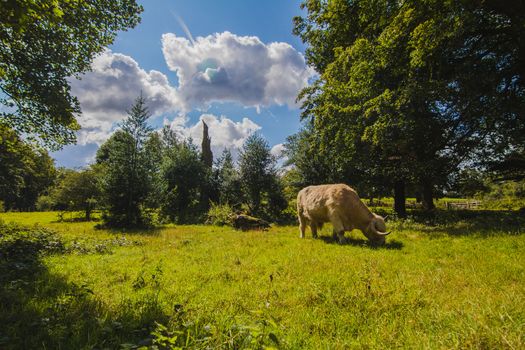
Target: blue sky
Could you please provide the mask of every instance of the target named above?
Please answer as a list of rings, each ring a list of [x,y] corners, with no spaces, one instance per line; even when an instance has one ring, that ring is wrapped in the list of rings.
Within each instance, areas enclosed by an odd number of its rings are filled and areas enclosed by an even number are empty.
[[[78,136],[78,143],[53,154],[58,166],[81,167],[92,161],[97,148],[107,139],[126,115],[126,110],[141,91],[146,98],[151,112],[150,124],[157,129],[168,124],[179,133],[181,138],[191,137],[200,145],[201,119],[209,124],[215,158],[225,148],[237,149],[252,132],[262,133],[277,154],[287,136],[296,132],[300,128],[299,107],[294,101],[298,92],[315,74],[304,62],[304,46],[298,37],[292,35],[292,17],[302,14],[299,1],[282,0],[184,1],[155,0],[141,2],[144,8],[141,24],[132,30],[120,33],[112,46],[93,61],[93,72],[88,73],[79,81],[71,81],[72,91],[80,100],[83,113],[79,120],[83,127]]]

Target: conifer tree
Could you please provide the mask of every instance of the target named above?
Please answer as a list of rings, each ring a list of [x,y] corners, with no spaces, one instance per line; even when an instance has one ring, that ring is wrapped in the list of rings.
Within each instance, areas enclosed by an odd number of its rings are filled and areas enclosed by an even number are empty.
[[[201,159],[204,165],[209,169],[211,169],[213,164],[213,154],[211,148],[211,138],[209,137],[208,128],[207,124],[203,121],[202,120],[203,127],[202,148]]]
[[[147,219],[144,214],[143,206],[151,187],[151,175],[144,145],[151,129],[146,122],[150,115],[144,98],[141,94],[136,100],[123,123],[120,131],[115,133],[106,143],[112,147],[101,146],[101,150],[106,150],[105,158],[101,156],[106,167],[106,172],[103,184],[104,192],[108,207],[108,211],[105,219],[107,226],[124,227],[139,227],[147,224]]]

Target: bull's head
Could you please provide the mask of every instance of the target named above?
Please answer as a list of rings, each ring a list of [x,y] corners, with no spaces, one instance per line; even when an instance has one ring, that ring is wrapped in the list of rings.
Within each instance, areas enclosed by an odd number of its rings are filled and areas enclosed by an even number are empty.
[[[385,244],[386,236],[392,232],[386,232],[386,227],[385,223],[384,218],[378,215],[374,215],[369,224],[366,231],[366,235],[369,239],[369,240],[375,244]]]

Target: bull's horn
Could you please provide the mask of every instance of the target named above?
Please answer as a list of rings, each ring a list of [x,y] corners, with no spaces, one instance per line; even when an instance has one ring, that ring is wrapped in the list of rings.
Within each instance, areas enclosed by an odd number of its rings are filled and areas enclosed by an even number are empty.
[[[381,236],[386,236],[390,234],[391,232],[392,231],[386,232],[377,231],[377,234]]]

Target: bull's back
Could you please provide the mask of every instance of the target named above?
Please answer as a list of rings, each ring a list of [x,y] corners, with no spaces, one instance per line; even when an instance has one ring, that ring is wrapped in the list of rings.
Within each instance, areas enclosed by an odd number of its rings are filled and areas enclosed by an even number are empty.
[[[309,186],[299,191],[297,199],[299,213],[312,220],[323,221],[329,221],[330,213],[336,210],[340,210],[343,205],[350,200],[350,197],[357,196],[354,190],[350,187],[344,184],[331,184],[327,185],[323,185]]]

